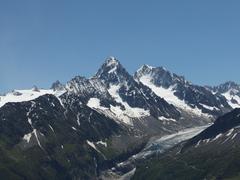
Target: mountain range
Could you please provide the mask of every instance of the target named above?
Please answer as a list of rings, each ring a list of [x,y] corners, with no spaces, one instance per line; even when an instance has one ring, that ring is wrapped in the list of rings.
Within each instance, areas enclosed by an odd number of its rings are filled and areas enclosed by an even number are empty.
[[[181,147],[180,158],[193,149],[192,158],[196,154],[194,150],[202,147],[213,150],[216,143],[221,139],[232,146],[226,133],[231,133],[230,140],[235,139],[237,135],[233,138],[238,124],[238,110],[233,109],[240,107],[240,86],[233,82],[228,82],[215,87],[194,85],[183,77],[170,72],[162,67],[152,67],[148,65],[144,65],[131,76],[116,58],[110,56],[91,78],[76,76],[65,84],[55,81],[50,89],[41,89],[34,87],[28,90],[16,90],[0,96],[0,149],[1,153],[0,162],[0,179],[95,179],[102,177],[102,173],[112,168],[117,164],[142,151],[152,138],[158,138],[187,129],[215,123],[210,127],[192,139],[185,141],[169,152],[171,154]],[[136,178],[148,177],[137,170]],[[159,172],[155,177],[162,177]],[[230,121],[225,123],[225,118]],[[155,163],[152,167],[158,167]],[[202,178],[207,174],[201,174]],[[164,154],[163,158],[169,156]],[[144,170],[147,176],[148,171]],[[140,170],[144,167],[139,166]],[[208,140],[209,144],[205,145]]]

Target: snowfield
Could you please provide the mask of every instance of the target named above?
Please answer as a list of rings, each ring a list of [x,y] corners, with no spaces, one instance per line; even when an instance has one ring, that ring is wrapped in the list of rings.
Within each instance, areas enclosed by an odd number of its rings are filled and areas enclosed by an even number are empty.
[[[29,89],[31,90],[15,90],[3,96],[0,96],[0,107],[1,107],[7,103],[10,102],[21,102],[30,101],[35,99],[39,97],[47,94],[51,94],[56,96],[57,97],[58,97],[64,93],[66,91],[56,91],[49,89],[50,90],[42,89],[37,90],[33,89]]]
[[[203,111],[197,108],[198,107],[193,108],[188,105],[185,101],[181,100],[176,96],[174,94],[174,86],[172,86],[167,89],[162,87],[158,87],[154,84],[151,81],[152,77],[149,75],[144,75],[138,80],[146,86],[148,87],[158,96],[165,99],[168,103],[172,104],[176,107],[180,109],[184,110],[188,112],[190,112],[199,116],[204,116],[209,117],[209,115],[202,112]],[[213,107],[208,107],[208,109],[211,108]]]
[[[238,95],[234,95],[234,93],[230,93],[235,90],[231,90],[231,89],[225,93],[221,94],[227,99],[229,105],[233,108],[240,108],[240,97]],[[237,101],[237,104],[233,103],[232,100],[233,99]]]

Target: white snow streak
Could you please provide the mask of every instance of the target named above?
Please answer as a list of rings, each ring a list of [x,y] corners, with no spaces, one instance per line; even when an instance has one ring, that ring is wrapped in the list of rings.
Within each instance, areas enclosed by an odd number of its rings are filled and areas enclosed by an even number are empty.
[[[235,90],[231,89],[225,93],[221,94],[227,99],[229,105],[233,108],[239,108],[240,106],[240,97],[238,95],[234,95],[234,91],[232,94],[231,92]],[[237,101],[237,104],[236,104],[231,101],[233,99]]]
[[[208,114],[202,113],[202,111],[196,107],[194,108],[190,107],[185,101],[181,100],[176,96],[174,94],[174,86],[172,86],[167,89],[162,87],[158,87],[151,82],[152,77],[149,75],[145,75],[140,78],[139,81],[150,88],[154,93],[160,97],[165,99],[168,103],[172,104],[180,109],[184,110],[188,112],[190,112],[199,116],[209,116]]]
[[[110,85],[110,87],[108,91],[111,96],[117,101],[115,102],[121,103],[125,108],[125,110],[122,110],[119,106],[113,107],[115,106],[111,106],[110,110],[120,119],[124,122],[128,124],[132,124],[131,122],[131,118],[138,118],[143,117],[150,116],[150,114],[149,110],[145,110],[141,108],[131,107],[128,103],[123,101],[118,92],[121,86],[122,85]]]

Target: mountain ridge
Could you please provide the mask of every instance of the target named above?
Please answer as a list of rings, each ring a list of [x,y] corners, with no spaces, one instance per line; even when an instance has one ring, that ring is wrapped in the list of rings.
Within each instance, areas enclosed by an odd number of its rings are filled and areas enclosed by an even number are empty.
[[[10,158],[12,150],[21,156],[14,158],[24,163],[24,168],[28,169],[25,160],[20,158],[35,156],[35,151],[41,152],[36,158],[44,159],[49,157],[47,174],[51,175],[55,173],[60,166],[70,178],[82,177],[89,178],[99,176],[100,172],[109,169],[140,151],[152,137],[160,137],[174,133],[187,128],[202,126],[212,122],[217,117],[232,110],[228,100],[220,93],[215,93],[210,89],[192,84],[183,77],[170,72],[164,68],[156,68],[144,64],[134,75],[129,74],[116,58],[110,57],[104,62],[95,75],[90,78],[75,76],[65,84],[56,81],[51,88],[46,90],[38,88],[27,90],[16,90],[0,97],[0,125],[3,129],[0,133],[0,150],[5,152],[10,165],[13,166],[16,162]],[[37,166],[44,168],[44,161],[35,158],[38,165],[32,167],[34,173],[38,172]],[[77,166],[80,162],[81,166],[89,161],[85,174]],[[19,173],[31,178],[33,174],[27,174],[25,169]],[[16,175],[9,166],[8,172],[12,175]],[[64,153],[63,159],[59,158],[59,153]],[[0,164],[0,176],[1,174],[1,162]]]

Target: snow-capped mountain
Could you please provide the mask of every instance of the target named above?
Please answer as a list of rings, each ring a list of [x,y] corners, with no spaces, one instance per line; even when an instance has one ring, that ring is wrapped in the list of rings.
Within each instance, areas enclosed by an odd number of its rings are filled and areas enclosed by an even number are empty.
[[[225,83],[218,86],[216,86],[212,88],[210,88],[215,94],[217,93],[223,95],[227,100],[229,104],[232,108],[239,108],[240,106],[240,85],[236,84],[235,82],[229,81]]]
[[[138,81],[149,87],[155,93],[160,97],[164,98],[167,102],[172,104],[179,109],[200,116],[208,116],[210,115],[216,117],[229,111],[231,108],[225,98],[219,94],[214,93],[205,87],[194,85],[186,80],[183,76],[179,76],[170,72],[162,67],[153,67],[146,65],[144,65],[135,73],[134,78]]]
[[[7,169],[12,178],[19,177],[26,177],[31,180],[36,173],[40,176],[46,176],[50,178],[60,170],[63,174],[56,175],[58,179],[62,177],[66,179],[89,179],[98,177],[99,172],[113,167],[115,163],[126,160],[130,156],[139,152],[152,137],[172,134],[184,129],[208,124],[217,116],[232,109],[224,96],[204,87],[193,85],[182,77],[171,73],[163,68],[155,68],[145,65],[132,76],[127,71],[116,58],[110,57],[103,64],[94,76],[90,78],[76,76],[65,84],[56,81],[49,90],[36,88],[26,90],[15,90],[0,97],[0,150],[8,163]],[[37,163],[31,166],[27,163],[29,159],[33,159]],[[17,166],[20,161],[22,168],[12,168]]]
[[[106,61],[98,71],[94,77],[100,80],[104,83],[106,87],[108,92],[111,96],[117,103],[121,104],[124,109],[123,114],[127,115],[133,118],[138,118],[152,116],[158,119],[159,118],[163,117],[166,119],[175,119],[175,120],[179,119],[180,114],[175,108],[174,106],[169,105],[166,101],[159,97],[154,94],[151,89],[145,86],[141,83],[136,82],[134,79],[126,70],[117,59],[112,57],[106,60]],[[115,109],[115,113],[118,114],[120,109]]]
[[[83,103],[118,122],[133,126],[134,120],[145,119],[150,117],[163,123],[178,123],[182,126],[188,126],[188,123],[192,125],[204,119],[207,121],[227,112],[231,110],[231,102],[227,101],[220,93],[215,93],[207,88],[191,84],[184,77],[173,74],[164,68],[160,67],[155,68],[144,64],[132,77],[116,58],[110,56],[103,64],[97,72],[92,78],[88,78],[77,76],[64,85],[57,81],[52,85],[50,90],[34,88],[30,90],[17,90],[0,97],[0,107],[9,102],[14,102],[29,101],[46,94],[51,94],[56,96],[62,102],[72,103],[76,101]],[[197,121],[192,124],[192,121]],[[189,118],[190,121],[186,122]],[[226,97],[227,95],[222,93]]]

